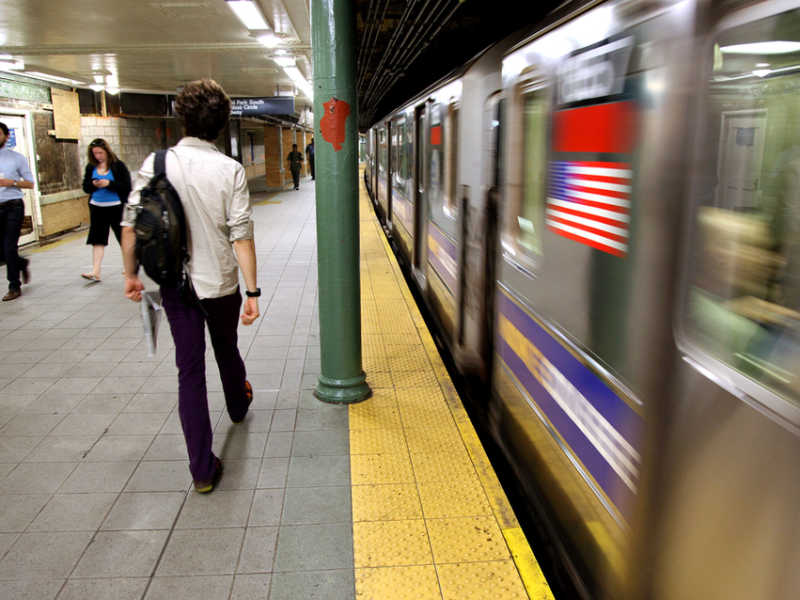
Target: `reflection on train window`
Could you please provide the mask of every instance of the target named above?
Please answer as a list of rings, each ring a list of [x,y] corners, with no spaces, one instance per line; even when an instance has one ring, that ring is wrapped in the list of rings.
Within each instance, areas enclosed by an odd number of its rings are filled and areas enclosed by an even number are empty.
[[[510,225],[516,247],[529,257],[534,258],[542,254],[542,233],[544,225],[545,183],[547,156],[547,127],[548,101],[547,92],[543,89],[528,93],[523,99],[524,106],[523,137],[523,193],[521,202],[512,213]]]
[[[708,123],[704,170],[707,174],[695,222],[697,244],[694,248],[692,282],[688,297],[687,312],[690,333],[705,349],[735,369],[789,400],[800,401],[800,43],[791,40],[800,40],[800,11],[792,11],[727,30],[717,37],[713,57],[714,68],[708,91]]]

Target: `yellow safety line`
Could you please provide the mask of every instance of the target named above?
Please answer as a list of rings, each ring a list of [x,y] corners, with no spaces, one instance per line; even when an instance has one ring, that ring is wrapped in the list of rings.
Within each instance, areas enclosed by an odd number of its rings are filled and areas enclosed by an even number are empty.
[[[502,530],[505,539],[524,584],[527,592],[531,600],[553,600],[553,596],[549,586],[544,576],[521,528],[517,527]]]

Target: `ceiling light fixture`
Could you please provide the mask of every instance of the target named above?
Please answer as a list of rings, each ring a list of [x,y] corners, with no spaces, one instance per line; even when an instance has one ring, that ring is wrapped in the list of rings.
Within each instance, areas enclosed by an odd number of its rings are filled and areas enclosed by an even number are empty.
[[[104,89],[104,85],[102,84],[93,84],[89,86],[90,89],[96,92],[103,91]]]
[[[278,57],[273,57],[273,61],[279,66],[283,68],[291,67],[295,67],[296,63],[294,57],[281,56],[276,56]]]
[[[762,42],[739,44],[720,47],[721,53],[732,54],[762,55],[785,54],[800,51],[800,42],[790,41],[769,41]]]
[[[259,6],[251,0],[226,0],[228,6],[236,15],[245,27],[251,30],[266,30],[270,29],[263,15]]]
[[[284,68],[285,73],[290,77],[298,89],[309,99],[313,99],[313,88],[309,82],[305,78],[296,66],[290,66]]]
[[[272,32],[258,36],[258,41],[264,46],[271,49],[274,48],[280,44],[280,39]]]

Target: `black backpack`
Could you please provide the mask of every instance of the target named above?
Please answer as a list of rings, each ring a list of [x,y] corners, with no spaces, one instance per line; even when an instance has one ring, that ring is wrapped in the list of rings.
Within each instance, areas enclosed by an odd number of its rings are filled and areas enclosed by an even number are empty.
[[[155,174],[140,193],[140,200],[134,225],[134,229],[136,237],[135,254],[139,263],[151,279],[160,285],[168,287],[182,287],[187,278],[185,266],[189,259],[187,247],[186,222],[180,197],[167,178],[165,166],[166,149],[155,153],[154,168]]]

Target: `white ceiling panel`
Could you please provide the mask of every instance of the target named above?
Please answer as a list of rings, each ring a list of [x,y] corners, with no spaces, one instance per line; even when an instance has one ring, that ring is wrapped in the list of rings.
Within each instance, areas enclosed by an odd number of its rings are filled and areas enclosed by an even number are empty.
[[[292,81],[271,58],[276,52],[262,46],[240,22],[223,0],[0,0],[0,52],[24,61],[26,70],[63,75],[92,85],[99,78],[123,90],[172,93],[185,82],[204,77],[216,79],[231,96],[271,96],[294,88]],[[301,60],[311,61],[309,0],[259,0],[259,4],[269,24],[274,27],[283,48]],[[298,110],[310,104],[309,98],[297,97]]]

